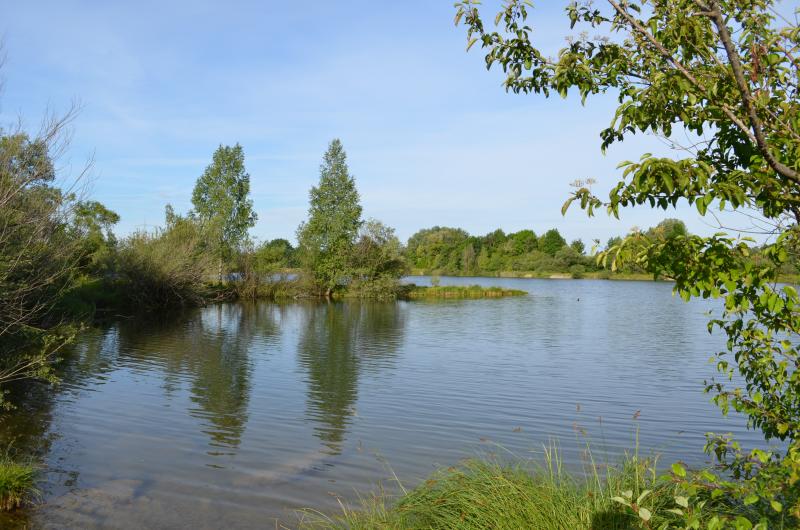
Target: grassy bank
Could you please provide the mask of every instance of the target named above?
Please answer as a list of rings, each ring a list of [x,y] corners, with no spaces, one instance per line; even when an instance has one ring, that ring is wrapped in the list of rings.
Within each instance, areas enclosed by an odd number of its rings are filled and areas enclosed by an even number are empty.
[[[457,466],[438,471],[416,488],[406,492],[395,501],[381,494],[363,498],[357,507],[345,506],[340,514],[331,517],[310,513],[304,514],[301,527],[319,529],[482,529],[486,528],[516,530],[525,528],[571,530],[590,530],[623,529],[636,527],[638,516],[611,498],[629,490],[634,499],[643,495],[642,506],[649,506],[653,514],[674,506],[674,485],[658,481],[653,461],[631,457],[601,476],[600,466],[594,466],[580,478],[565,471],[554,451],[548,451],[543,464],[506,464],[491,460],[469,460]],[[651,521],[657,529],[662,521],[656,516]]]
[[[35,497],[38,493],[35,487],[35,480],[36,470],[32,465],[15,462],[7,457],[3,457],[0,461],[0,510],[11,510],[19,507]]]
[[[481,529],[508,530],[530,529],[545,530],[668,530],[689,528],[728,529],[797,529],[797,519],[790,514],[777,512],[766,505],[738,500],[714,488],[699,488],[673,474],[659,475],[655,459],[642,459],[635,454],[629,455],[617,465],[606,466],[595,462],[589,453],[588,462],[582,473],[565,472],[556,450],[548,449],[541,464],[526,462],[511,464],[489,459],[475,459],[438,471],[414,489],[393,498],[384,493],[362,497],[355,507],[340,501],[341,511],[333,516],[308,510],[301,514],[300,529],[394,530],[477,530]]]
[[[402,289],[398,297],[402,299],[412,300],[431,299],[467,299],[498,298],[514,296],[523,296],[528,294],[525,291],[495,287],[482,287],[478,285],[466,286],[433,286],[429,287],[421,286],[417,286],[412,284]]]

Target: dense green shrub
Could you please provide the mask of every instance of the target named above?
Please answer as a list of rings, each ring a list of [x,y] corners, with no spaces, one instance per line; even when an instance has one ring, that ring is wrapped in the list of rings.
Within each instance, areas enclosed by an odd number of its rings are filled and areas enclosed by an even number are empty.
[[[585,268],[579,264],[574,264],[569,269],[569,273],[573,279],[582,279],[585,275]]]
[[[216,256],[203,251],[204,239],[201,227],[193,219],[174,217],[166,228],[150,232],[136,232],[122,241],[119,249],[117,274],[124,284],[130,300],[135,308],[149,310],[178,305],[191,305],[203,303],[208,295],[206,284],[213,275],[213,262]]]

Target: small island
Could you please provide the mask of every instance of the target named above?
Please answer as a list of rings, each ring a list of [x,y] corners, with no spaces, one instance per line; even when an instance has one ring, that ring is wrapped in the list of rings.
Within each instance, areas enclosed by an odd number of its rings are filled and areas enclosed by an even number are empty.
[[[429,300],[452,299],[466,299],[499,298],[507,297],[524,296],[528,294],[526,291],[496,287],[484,287],[479,285],[461,286],[419,286],[414,284],[410,284],[402,287],[398,295],[398,299],[409,300]]]

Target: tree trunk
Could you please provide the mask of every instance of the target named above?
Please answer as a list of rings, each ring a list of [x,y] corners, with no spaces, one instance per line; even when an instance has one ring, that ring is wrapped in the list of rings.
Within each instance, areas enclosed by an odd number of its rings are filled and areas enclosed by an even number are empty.
[[[223,262],[222,258],[219,259],[218,270],[218,280],[220,284],[223,282]]]

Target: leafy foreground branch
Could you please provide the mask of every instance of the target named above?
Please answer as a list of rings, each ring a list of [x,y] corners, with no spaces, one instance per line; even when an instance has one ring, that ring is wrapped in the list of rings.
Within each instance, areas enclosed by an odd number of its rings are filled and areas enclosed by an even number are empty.
[[[688,203],[702,216],[713,216],[713,210],[739,212],[768,241],[760,250],[761,260],[752,259],[750,242],[739,233],[720,233],[707,237],[685,234],[665,240],[630,238],[602,253],[599,260],[615,269],[627,263],[675,281],[674,292],[685,300],[700,297],[724,300],[724,309],[711,318],[708,330],[720,330],[727,338],[726,350],[715,353],[720,377],[706,382],[706,390],[725,415],[732,409],[748,417],[748,427],[760,430],[766,441],[782,441],[779,451],[768,447],[745,450],[727,436],[709,435],[706,451],[716,459],[719,471],[692,478],[688,487],[756,509],[745,525],[800,527],[800,297],[794,287],[778,285],[780,271],[800,254],[800,30],[797,7],[793,18],[782,15],[780,3],[770,0],[670,0],[580,1],[565,3],[565,20],[570,28],[566,46],[554,57],[547,56],[535,42],[533,4],[530,0],[507,0],[494,20],[494,28],[485,23],[478,1],[464,0],[456,3],[456,24],[465,24],[469,48],[478,42],[484,51],[487,68],[502,67],[506,89],[520,94],[579,94],[582,102],[594,95],[608,93],[617,97],[618,106],[609,126],[600,133],[602,150],[635,134],[656,134],[675,148],[670,158],[645,153],[636,161],[624,161],[607,198],[595,196],[588,181],[579,182],[561,212],[576,203],[590,216],[601,210],[618,218],[625,208],[642,207],[666,210]],[[720,516],[721,525],[744,527],[745,523]]]

